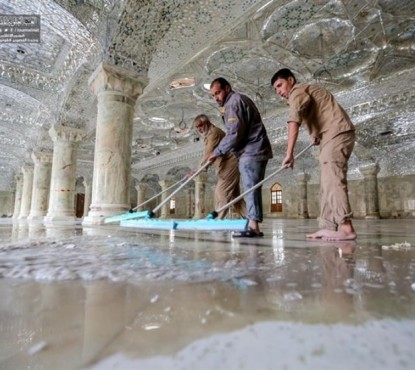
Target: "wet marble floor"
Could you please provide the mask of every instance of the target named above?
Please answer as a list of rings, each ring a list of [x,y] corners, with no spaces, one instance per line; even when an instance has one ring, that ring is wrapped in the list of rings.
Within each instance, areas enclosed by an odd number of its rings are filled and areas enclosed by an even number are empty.
[[[232,239],[228,232],[182,232],[123,229],[115,225],[83,229],[80,225],[50,228],[37,224],[15,223],[2,218],[0,225],[0,370],[33,369],[227,369],[412,369],[415,362],[415,220],[355,220],[358,240],[350,242],[305,241],[304,234],[315,230],[316,220],[265,220],[262,229],[266,236],[262,239]]]

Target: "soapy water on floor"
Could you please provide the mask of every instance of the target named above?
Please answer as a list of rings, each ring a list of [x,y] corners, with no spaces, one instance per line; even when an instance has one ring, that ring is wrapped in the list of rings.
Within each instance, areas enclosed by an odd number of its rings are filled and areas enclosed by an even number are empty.
[[[395,282],[385,279],[385,269],[393,270],[394,266],[389,260],[374,254],[398,253],[396,248],[360,248],[360,257],[368,253],[368,258],[355,259],[356,251],[360,247],[355,243],[323,243],[320,247],[302,248],[261,248],[257,246],[242,245],[239,249],[222,241],[217,243],[208,240],[172,239],[167,235],[148,234],[127,236],[107,235],[94,236],[73,234],[63,239],[43,238],[4,243],[0,248],[0,278],[32,280],[43,282],[74,280],[88,281],[105,280],[112,282],[161,281],[169,280],[187,282],[229,281],[241,289],[257,285],[257,280],[275,283],[291,276],[295,282],[284,282],[291,290],[283,294],[286,301],[301,299],[303,294],[297,291],[298,279],[303,275],[310,275],[310,289],[319,289],[330,279],[338,283],[337,289],[344,289],[352,295],[362,286],[378,289],[387,288],[393,290]],[[407,241],[404,249],[400,247],[400,253],[409,253],[408,258],[412,255],[413,249]],[[368,268],[369,264],[376,268]]]
[[[203,282],[221,281],[230,282],[233,287],[242,290],[266,285],[275,287],[282,295],[285,302],[296,301],[319,290],[358,295],[365,289],[386,291],[393,297],[404,283],[406,294],[415,289],[415,249],[410,242],[392,242],[386,238],[373,242],[365,240],[365,245],[355,241],[332,243],[318,241],[306,242],[288,238],[274,238],[257,241],[234,241],[225,233],[191,233],[185,237],[168,233],[138,233],[121,231],[117,228],[95,230],[91,233],[81,227],[57,230],[40,228],[39,237],[13,238],[2,228],[0,238],[0,278],[45,282],[75,281],[142,282],[150,281]]]
[[[129,308],[136,313],[133,319],[120,323],[123,335],[115,341],[109,334],[93,358],[103,361],[83,362],[98,370],[148,368],[173,369],[190,368],[207,369],[276,368],[275,363],[288,369],[309,368],[330,369],[341,355],[344,359],[339,369],[359,368],[359,364],[398,369],[410,368],[415,358],[412,351],[415,310],[415,256],[414,239],[411,234],[407,240],[396,234],[377,237],[360,237],[357,242],[334,243],[301,240],[297,228],[293,228],[291,238],[285,231],[277,238],[265,238],[261,241],[233,241],[225,235],[191,235],[187,238],[156,233],[140,234],[90,234],[72,231],[65,236],[16,239],[0,237],[0,272],[5,294],[10,302],[20,302],[21,307],[31,307],[28,316],[29,324],[33,309],[43,315],[42,325],[58,325],[59,330],[45,330],[41,333],[63,333],[60,319],[64,308],[79,307],[81,314],[80,335],[85,344],[85,328],[95,328],[95,316],[99,323],[97,335],[91,343],[99,342],[102,334],[100,315],[108,309],[112,315]],[[58,351],[59,336],[38,336],[24,349],[31,362],[55,356]],[[21,354],[15,357],[7,357],[2,364],[11,369],[26,356]],[[69,336],[74,332],[73,321],[68,320],[66,329]],[[104,351],[110,338],[114,343],[112,351]],[[11,316],[15,305],[4,303]],[[130,340],[132,357],[125,357]],[[180,344],[177,336],[179,327],[182,336]],[[99,302],[108,295],[108,304]],[[13,347],[5,340],[3,346]],[[174,334],[165,332],[171,327]],[[155,356],[138,358],[144,354]],[[82,318],[85,312],[93,313]],[[32,320],[35,328],[38,320]],[[78,295],[66,294],[77,291]]]
[[[106,239],[91,237],[83,237],[81,242],[76,237],[62,241],[35,241],[24,243],[2,245],[0,249],[0,278],[30,279],[42,281],[56,281],[80,279],[89,281],[105,279],[115,282],[131,280],[168,280],[191,281],[216,280],[227,280],[244,275],[247,271],[231,263],[210,261],[193,257],[193,251],[183,249],[179,251],[165,250],[159,245],[150,246],[146,243],[126,242],[125,239],[111,237]]]

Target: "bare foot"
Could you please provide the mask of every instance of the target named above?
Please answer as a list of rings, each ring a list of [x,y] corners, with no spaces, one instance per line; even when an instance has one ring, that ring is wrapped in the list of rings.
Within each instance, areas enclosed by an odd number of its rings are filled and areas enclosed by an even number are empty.
[[[310,239],[320,239],[330,241],[352,240],[356,239],[356,234],[353,229],[353,231],[347,232],[341,229],[337,231],[325,229],[323,229],[311,234],[307,234],[306,237]]]
[[[330,230],[326,229],[322,229],[318,231],[311,234],[307,234],[306,237],[306,238],[311,239],[321,239],[328,233],[333,232]]]
[[[351,220],[346,220],[338,227],[340,228],[336,231],[337,230],[322,229],[314,233],[306,235],[307,238],[314,239],[320,239],[330,241],[355,240],[357,236],[353,226]]]

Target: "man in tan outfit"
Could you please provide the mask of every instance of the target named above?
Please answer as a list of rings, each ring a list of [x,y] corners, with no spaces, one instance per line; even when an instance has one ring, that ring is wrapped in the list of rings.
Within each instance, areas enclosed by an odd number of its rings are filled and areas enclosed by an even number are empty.
[[[319,222],[320,230],[307,236],[306,238],[332,240],[352,240],[357,237],[351,221],[352,214],[349,202],[347,184],[347,177],[348,161],[351,155],[355,141],[355,128],[345,110],[341,107],[332,94],[322,87],[314,84],[297,84],[294,74],[288,69],[284,68],[275,73],[270,82],[277,94],[288,100],[290,111],[288,121],[288,139],[286,156],[283,161],[283,166],[294,168],[294,158],[293,154],[298,135],[300,125],[304,123],[311,137],[312,142],[316,145],[320,145],[320,154],[319,158],[321,175],[320,188],[320,215]]]
[[[217,158],[213,163],[218,180],[215,189],[215,210],[220,208],[240,195],[240,189],[239,184],[240,176],[238,168],[238,162],[235,156],[228,152],[226,155]],[[200,114],[194,120],[195,128],[204,136],[204,155],[201,162],[201,166],[208,160],[209,156],[225,135],[221,129],[212,124],[206,115]],[[233,211],[241,217],[246,217],[246,208],[244,200],[242,199],[233,205]],[[219,213],[218,218],[224,219],[229,212],[229,208]]]

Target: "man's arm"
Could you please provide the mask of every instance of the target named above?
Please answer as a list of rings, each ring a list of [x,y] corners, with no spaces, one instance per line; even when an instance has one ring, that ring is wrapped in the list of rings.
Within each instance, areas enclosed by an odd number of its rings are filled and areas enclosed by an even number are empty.
[[[288,124],[288,136],[287,149],[286,156],[283,160],[282,165],[288,168],[293,168],[294,166],[294,150],[296,142],[298,137],[299,129],[299,125],[298,123],[293,121],[289,121]]]

